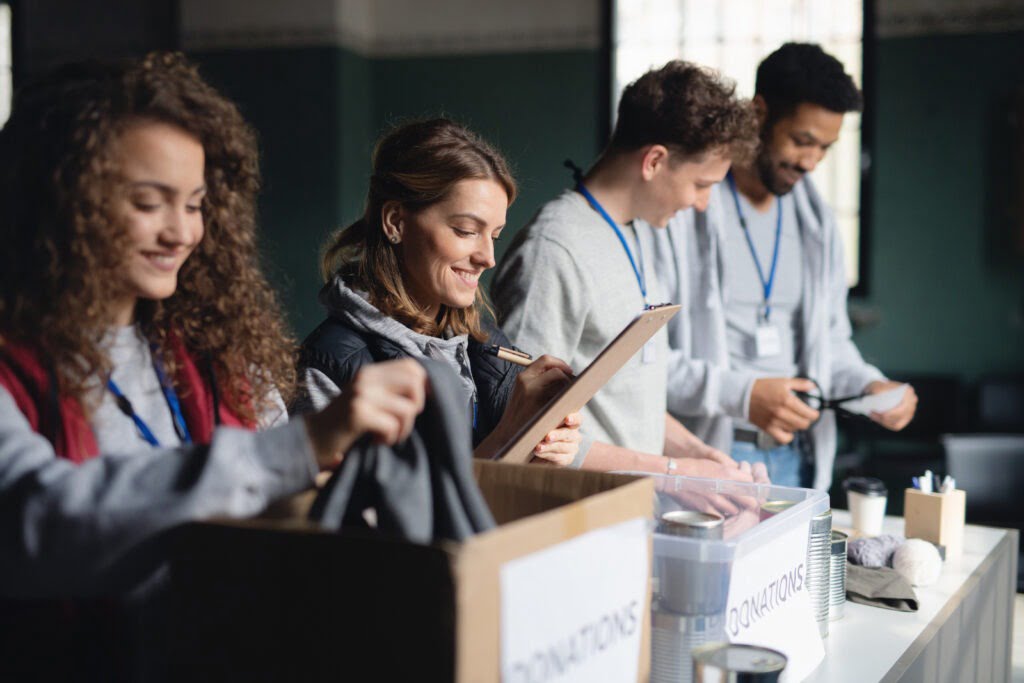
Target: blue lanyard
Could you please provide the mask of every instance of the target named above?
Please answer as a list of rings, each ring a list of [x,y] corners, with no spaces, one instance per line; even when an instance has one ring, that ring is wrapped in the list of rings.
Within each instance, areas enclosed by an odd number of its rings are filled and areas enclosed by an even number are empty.
[[[615,222],[592,194],[586,188],[581,180],[577,180],[576,188],[587,200],[594,210],[598,212],[614,231],[620,242],[629,260],[640,288],[645,307],[649,306],[641,253],[640,255],[641,261],[639,267],[622,232]],[[638,252],[640,249],[639,234],[637,240]]]
[[[773,256],[769,276],[765,279],[762,267],[749,232],[748,227],[739,200],[733,175],[731,170],[726,177],[732,194],[741,226],[756,267],[763,289],[765,320],[770,319],[771,308],[770,299],[777,269],[781,238],[782,220],[783,209],[782,204],[782,197],[776,197],[777,209],[777,221]]]
[[[152,349],[153,366],[161,386],[166,401],[171,411],[175,429],[182,443],[191,444],[192,440],[176,393],[167,378],[161,363],[156,355],[156,349]],[[144,420],[135,412],[133,406],[112,378],[108,378],[107,386],[116,399],[119,409],[131,419],[145,441],[155,447],[159,447],[160,443]]]

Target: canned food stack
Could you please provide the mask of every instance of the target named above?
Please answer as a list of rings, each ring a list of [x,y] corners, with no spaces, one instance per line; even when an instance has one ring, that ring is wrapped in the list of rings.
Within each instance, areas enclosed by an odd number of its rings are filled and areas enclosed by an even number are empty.
[[[833,530],[831,542],[829,620],[834,621],[842,618],[846,599],[846,588],[847,534]]]
[[[806,573],[808,591],[816,621],[822,638],[827,637],[829,619],[832,518],[831,509],[811,518],[808,547],[807,569]]]
[[[692,663],[691,652],[693,648],[722,637],[728,588],[728,564],[717,566],[685,558],[661,557],[656,560],[657,598],[652,609],[652,665],[651,682],[656,683],[690,683],[692,679]],[[666,535],[698,539],[719,540],[723,538],[723,517],[713,514],[675,509],[660,516],[658,532]]]

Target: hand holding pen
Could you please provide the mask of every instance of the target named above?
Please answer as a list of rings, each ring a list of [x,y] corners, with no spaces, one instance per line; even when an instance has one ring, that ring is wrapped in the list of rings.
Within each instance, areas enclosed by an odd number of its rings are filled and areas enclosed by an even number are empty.
[[[573,376],[571,368],[564,362],[547,354],[535,360],[529,354],[516,350],[494,345],[486,348],[487,352],[501,359],[527,368],[518,375],[504,416],[498,426],[511,425],[516,429],[529,420],[563,389]],[[560,425],[546,435],[542,441],[535,446],[533,453],[536,457],[554,464],[565,466],[572,463],[578,451],[581,438],[579,430],[582,418],[577,411],[566,416]]]

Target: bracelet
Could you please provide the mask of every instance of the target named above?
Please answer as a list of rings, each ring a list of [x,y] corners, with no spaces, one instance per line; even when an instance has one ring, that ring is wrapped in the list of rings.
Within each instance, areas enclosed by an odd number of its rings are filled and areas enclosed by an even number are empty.
[[[666,474],[669,475],[673,474],[677,469],[678,466],[674,458],[667,457]]]

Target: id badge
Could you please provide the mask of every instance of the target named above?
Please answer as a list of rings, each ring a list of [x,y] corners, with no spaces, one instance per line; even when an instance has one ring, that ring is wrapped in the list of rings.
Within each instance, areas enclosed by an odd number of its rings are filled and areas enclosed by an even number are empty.
[[[755,336],[755,353],[757,358],[767,358],[776,356],[781,353],[781,336],[778,327],[768,322],[763,322],[757,325]]]
[[[655,363],[657,357],[655,340],[651,339],[643,345],[641,356],[641,364],[644,365]]]

